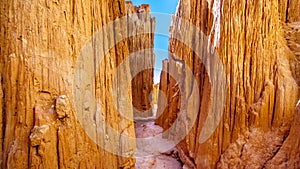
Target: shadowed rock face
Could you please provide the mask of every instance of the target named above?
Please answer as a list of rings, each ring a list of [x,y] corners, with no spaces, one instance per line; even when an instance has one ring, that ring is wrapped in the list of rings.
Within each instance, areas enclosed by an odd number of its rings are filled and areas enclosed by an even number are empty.
[[[130,59],[130,63],[132,78],[132,92],[134,111],[134,117],[140,118],[141,117],[149,117],[153,115],[151,107],[151,93],[153,89],[153,79],[154,75],[153,66],[154,68],[155,55],[153,50],[154,46],[154,36],[155,22],[156,24],[155,18],[152,18],[150,14],[150,5],[144,4],[139,6],[135,6],[130,2],[126,2],[126,10],[129,15],[128,17],[135,18],[140,21],[128,22],[128,31],[132,32],[137,35],[128,39],[129,50],[132,55]],[[139,30],[144,30],[148,33],[138,34]],[[139,69],[141,68],[146,69],[141,71]],[[135,73],[140,72],[137,74]]]
[[[135,148],[135,142],[127,142],[118,138],[113,138],[112,133],[106,131],[106,127],[93,116],[89,123],[79,123],[78,118],[84,117],[86,112],[95,110],[95,107],[89,107],[93,99],[101,100],[102,107],[101,112],[107,122],[116,131],[134,138],[134,125],[132,121],[119,116],[114,104],[115,100],[111,95],[111,86],[118,87],[123,83],[130,82],[131,77],[129,64],[125,65],[116,84],[112,84],[115,69],[130,53],[140,49],[153,47],[153,34],[148,34],[119,42],[105,54],[107,55],[98,68],[94,67],[95,59],[80,58],[80,53],[87,41],[106,24],[129,13],[135,13],[139,9],[144,9],[149,12],[150,7],[146,5],[137,8],[132,6],[126,8],[124,0],[76,1],[26,1],[1,2],[0,15],[1,13],[0,52],[1,59],[0,66],[1,73],[0,94],[0,145],[1,157],[0,161],[2,168],[120,168],[134,168],[135,161],[133,155]],[[92,93],[92,95],[86,95],[85,100],[75,100],[72,92],[75,71],[80,61],[84,62],[81,68],[96,76],[92,83],[87,84],[84,93]],[[100,137],[105,137],[105,147],[115,142],[113,146],[117,147],[120,154],[126,154],[128,158],[118,156],[106,151],[87,135],[83,128],[88,128]],[[151,70],[134,80],[132,85],[138,85],[138,89],[143,90],[141,84],[146,87],[146,93],[152,90],[153,76],[153,71]],[[127,28],[123,25],[122,29],[118,28],[109,31],[104,38],[104,43],[112,43],[118,34],[126,34]],[[134,90],[133,94],[138,99],[137,107],[145,103],[147,109],[150,102],[142,96],[138,90]],[[136,18],[142,22],[150,22],[149,29],[154,29],[155,19],[150,18]],[[153,65],[155,57],[152,53],[143,57],[148,64]],[[133,109],[129,106],[124,109],[129,115],[125,118],[132,118]],[[75,77],[80,82],[85,82],[88,77]],[[131,100],[131,84],[127,90]],[[77,105],[73,103],[81,101],[83,104]],[[105,49],[97,49],[98,54]]]
[[[199,88],[200,104],[195,124],[190,131],[184,130],[190,121],[182,120],[181,129],[174,133],[170,132],[165,136],[173,139],[180,135],[187,135],[178,146],[181,158],[190,168],[232,168],[236,167],[257,168],[287,165],[291,168],[299,168],[297,153],[299,153],[299,149],[284,148],[288,137],[289,143],[297,145],[297,137],[293,132],[293,128],[299,127],[292,123],[295,113],[294,109],[299,97],[299,77],[298,73],[299,63],[298,54],[295,50],[297,38],[291,35],[293,43],[288,39],[287,30],[283,27],[293,24],[285,22],[294,22],[299,21],[298,1],[247,1],[239,2],[235,1],[197,0],[185,1],[181,0],[175,16],[184,18],[201,29],[204,35],[200,37],[194,36],[190,41],[201,42],[200,56],[196,56],[193,50],[174,38],[170,42],[169,49],[172,54],[167,61],[163,62],[164,68],[174,76],[169,75],[163,72],[161,76],[160,88],[166,97],[166,102],[158,102],[167,106],[158,105],[158,115],[161,115],[156,122],[166,130],[170,127],[180,113],[188,112],[186,105],[189,101],[189,93],[192,89],[191,77],[185,76],[186,68],[192,70]],[[226,95],[226,101],[221,120],[213,134],[204,142],[200,144],[201,133],[210,109],[214,104],[215,97],[220,97]],[[210,78],[208,72],[217,72],[211,52],[215,48],[224,68],[227,89],[225,93],[220,93],[216,96],[211,96],[213,88],[211,81],[216,80],[218,88],[225,84],[220,81],[218,85],[218,74]],[[176,35],[183,36],[191,34],[178,18],[174,17],[171,27],[171,37]],[[206,58],[205,62],[211,63],[209,67],[203,65],[203,60],[198,58]],[[184,62],[183,66],[178,67],[178,62]],[[284,160],[282,154],[289,154]],[[294,29],[293,33],[298,32]],[[282,152],[278,155],[277,151]]]

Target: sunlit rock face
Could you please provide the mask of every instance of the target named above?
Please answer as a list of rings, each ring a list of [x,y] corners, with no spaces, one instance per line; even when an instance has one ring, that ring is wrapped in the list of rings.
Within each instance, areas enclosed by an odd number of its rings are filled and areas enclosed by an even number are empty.
[[[121,0],[111,1],[107,0],[93,1],[32,1],[11,1],[1,2],[0,60],[1,79],[0,102],[0,134],[1,168],[13,168],[17,169],[34,168],[134,168],[135,162],[133,155],[135,148],[135,141],[127,142],[118,137],[114,137],[112,133],[107,130],[108,125],[117,132],[134,138],[134,125],[132,119],[133,110],[131,105],[123,109],[128,113],[127,117],[120,116],[115,104],[121,97],[116,100],[110,95],[112,86],[118,88],[123,84],[131,81],[130,64],[125,64],[118,80],[115,84],[113,78],[115,70],[129,54],[133,50],[141,48],[127,45],[141,45],[141,41],[138,37],[133,40],[123,39],[107,52],[104,60],[100,63],[96,63],[96,55],[104,52],[105,48],[83,51],[92,54],[87,58],[83,57],[82,50],[96,32],[100,30],[103,26],[116,19],[126,15],[125,2]],[[105,34],[102,46],[106,47],[113,43],[117,36],[127,34],[127,25],[121,25],[122,29],[118,27],[110,30]],[[96,107],[92,101],[96,99],[101,105],[102,109],[96,112],[101,114],[107,123],[99,122],[96,115],[92,116],[86,113],[95,113]],[[78,69],[95,76],[91,82],[88,76],[75,76]],[[79,88],[83,90],[81,99],[75,99],[74,90]],[[145,47],[153,46],[153,36],[147,35],[148,42]],[[131,83],[128,89],[120,89],[127,92],[131,104],[131,97]],[[153,53],[149,57],[149,64],[153,64]],[[91,43],[95,46],[99,45],[97,39]],[[74,85],[74,78],[77,78],[78,84]],[[111,147],[117,152],[108,151]],[[80,83],[86,84],[83,89]],[[145,9],[150,10],[146,5]],[[148,28],[152,29],[153,24]]]
[[[168,61],[163,62],[165,72],[161,76],[160,89],[164,92],[165,102],[159,102],[157,116],[161,115],[156,122],[166,130],[171,127],[177,118],[180,129],[174,130],[176,132],[167,132],[165,136],[170,139],[175,139],[182,135],[186,136],[177,146],[182,160],[189,168],[257,168],[281,166],[288,166],[288,168],[299,168],[299,156],[295,155],[299,153],[298,138],[293,131],[299,127],[295,122],[295,107],[299,98],[299,67],[298,50],[299,40],[298,36],[299,30],[294,27],[299,27],[299,1],[246,1],[240,2],[236,1],[198,0],[181,0],[171,26],[171,40],[169,45],[170,55]],[[191,109],[188,104],[195,100],[189,100],[190,94],[193,89],[192,81],[196,81],[199,89],[199,103],[194,105],[194,109],[199,109],[194,123],[190,124],[192,118],[179,118],[180,114],[187,114],[188,117],[193,117],[189,113]],[[194,25],[204,33],[199,37],[184,24],[183,19]],[[220,75],[215,58],[216,54],[222,63],[225,81]],[[179,38],[186,37],[199,47],[190,47]],[[216,95],[211,95],[217,89],[225,86],[226,90],[222,90]],[[186,76],[187,69],[192,70],[194,77]],[[286,145],[295,144],[296,151]],[[211,122],[207,123],[208,117],[213,117]],[[212,133],[207,134],[208,129],[214,129]],[[189,130],[189,125],[194,126]],[[222,113],[218,114],[220,108]]]

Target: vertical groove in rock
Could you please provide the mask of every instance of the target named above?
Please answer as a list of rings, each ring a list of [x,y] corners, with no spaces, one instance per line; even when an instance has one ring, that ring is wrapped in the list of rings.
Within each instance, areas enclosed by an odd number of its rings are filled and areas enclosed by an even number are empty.
[[[170,52],[180,60],[184,62],[181,72],[185,72],[187,67],[191,68],[198,84],[200,97],[200,109],[194,127],[189,131],[182,130],[176,133],[169,133],[171,138],[188,133],[184,140],[177,146],[183,159],[189,159],[190,167],[205,168],[211,168],[218,167],[223,168],[246,167],[263,167],[276,153],[284,140],[294,116],[294,107],[299,97],[299,87],[296,82],[299,63],[290,49],[287,45],[280,18],[284,18],[283,11],[288,8],[288,21],[294,21],[299,16],[295,10],[298,5],[280,1],[245,1],[241,2],[212,0],[206,1],[196,0],[180,1],[176,16],[185,18],[198,27],[207,37],[208,41],[203,37],[192,37],[192,42],[200,42],[201,58],[208,58],[200,61],[192,50],[176,39],[171,39],[169,47]],[[219,96],[226,95],[226,102],[222,118],[217,128],[208,140],[201,144],[199,141],[209,110],[213,105],[213,98],[209,97],[212,89],[211,78],[222,79],[217,76],[209,77],[207,72],[216,69],[214,61],[211,56],[211,48],[215,48],[224,67],[227,89],[226,93],[218,93]],[[167,100],[167,109],[162,110],[163,114],[155,121],[165,129],[169,128],[173,124],[164,122],[162,119],[176,119],[178,114],[188,110],[185,106],[188,100],[181,100],[183,107],[182,111],[174,110],[174,106],[180,104],[178,99],[172,99],[180,96],[177,91],[172,90],[176,85],[181,84],[181,94],[187,96],[192,87],[191,79],[182,74],[176,84],[168,80],[172,75],[162,76],[160,88],[164,90]],[[179,36],[190,37],[195,32],[189,32],[179,19],[174,17],[171,27],[171,37]],[[173,56],[169,56],[169,72],[175,70],[177,63]],[[183,120],[181,128],[189,123]],[[204,68],[203,62],[212,63]],[[261,141],[256,143],[255,138]],[[252,159],[252,153],[256,158]],[[163,106],[159,105],[158,110]]]
[[[287,22],[299,22],[300,20],[300,10],[299,12],[300,5],[300,1],[298,0],[290,0],[286,1],[288,2],[286,9],[287,7]]]
[[[0,75],[0,81],[1,79],[0,84],[0,155],[1,153],[0,160],[0,166],[2,166],[3,156],[2,157],[3,151],[3,143],[4,133],[5,119],[4,121],[5,113],[4,103],[3,100],[4,100],[3,89],[4,89],[2,85],[3,81],[2,83],[2,73]],[[0,64],[1,71],[2,72],[2,64]],[[1,57],[0,60],[2,60]]]

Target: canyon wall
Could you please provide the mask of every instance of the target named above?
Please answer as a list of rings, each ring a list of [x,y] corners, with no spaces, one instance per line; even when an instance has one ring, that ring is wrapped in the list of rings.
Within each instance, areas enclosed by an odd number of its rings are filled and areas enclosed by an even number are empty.
[[[281,146],[281,147],[273,158],[268,161],[266,165],[266,168],[299,168],[300,164],[299,156],[300,148],[300,139],[299,135],[300,121],[300,102],[298,102],[298,104],[296,108],[294,120],[291,127],[289,134],[286,139]]]
[[[299,72],[298,45],[295,26],[299,20],[298,1],[283,1],[271,0],[255,1],[181,0],[171,26],[171,40],[169,46],[170,55],[168,61],[163,62],[164,68],[161,77],[160,88],[167,101],[159,102],[157,123],[165,129],[165,137],[176,141],[181,140],[177,146],[181,159],[188,168],[258,168],[280,166],[285,166],[289,168],[299,168],[299,156],[298,137],[294,132],[298,126],[296,121],[299,115],[295,114],[295,106],[299,98]],[[198,88],[199,100],[192,99],[191,94],[195,87],[195,82]],[[204,34],[197,35],[195,28],[191,29],[192,24]],[[188,113],[194,109],[198,110],[196,114]],[[287,145],[294,144],[296,151]],[[168,130],[176,123],[175,130]],[[189,70],[193,72],[193,76],[187,75]],[[181,119],[181,114],[187,117]],[[191,119],[196,119],[194,124]],[[220,68],[218,61],[222,64]],[[185,136],[183,140],[179,138]]]
[[[127,24],[123,21],[115,22],[113,29],[106,29],[96,36],[94,34],[103,28],[108,23],[129,13],[145,11],[150,11],[149,6],[136,7],[125,5],[124,0],[74,1],[26,1],[1,1],[0,60],[1,79],[0,88],[0,125],[0,149],[1,153],[0,160],[2,168],[111,168],[134,168],[135,162],[133,155],[135,148],[135,140],[132,110],[131,83],[127,89],[122,84],[131,82],[130,64],[126,62],[115,81],[114,78],[116,69],[130,53],[143,48],[153,47],[153,35],[149,34],[134,38],[117,41],[119,37],[128,33],[129,27],[137,25]],[[152,83],[153,71],[147,71],[135,79],[147,79],[147,83],[137,80],[133,81],[134,90],[133,95],[139,99],[135,106],[139,108],[147,108],[150,103],[138,90],[144,87],[143,94],[152,89]],[[154,29],[155,19],[150,18],[136,18],[142,22],[151,21],[147,29]],[[150,66],[154,63],[154,55],[152,53],[143,57]],[[133,139],[129,141],[114,133],[124,134]],[[118,108],[127,113],[126,118],[119,115]],[[101,61],[98,57],[100,54],[105,55]],[[122,105],[124,100],[131,104]],[[130,96],[123,98],[124,93]],[[135,66],[134,60],[131,65]],[[97,99],[99,105],[95,104]]]
[[[130,37],[128,42],[129,48],[131,55],[130,60],[131,74],[133,78],[132,81],[132,92],[134,111],[134,117],[140,118],[141,117],[148,117],[153,115],[151,107],[151,93],[153,89],[153,79],[154,73],[153,69],[155,60],[155,55],[153,50],[154,46],[154,40],[155,22],[156,24],[155,18],[151,17],[150,12],[150,6],[147,4],[143,4],[139,6],[135,6],[130,2],[126,2],[126,10],[129,15],[127,16],[135,19],[129,20],[127,29],[131,35],[137,35],[133,37]],[[141,32],[142,29],[145,32]]]

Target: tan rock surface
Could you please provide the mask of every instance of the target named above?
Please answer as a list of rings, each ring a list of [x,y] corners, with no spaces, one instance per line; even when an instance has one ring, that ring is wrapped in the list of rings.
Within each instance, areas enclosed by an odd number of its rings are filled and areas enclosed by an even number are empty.
[[[158,104],[158,100],[159,88],[159,84],[155,84],[153,85],[152,100],[152,104]]]
[[[129,17],[138,19],[136,21],[128,23],[128,31],[133,31],[136,36],[130,38],[128,43],[130,52],[132,56],[130,60],[131,73],[133,78],[132,81],[132,92],[134,111],[134,117],[140,118],[143,117],[149,117],[153,115],[151,107],[151,99],[152,101],[151,93],[153,89],[152,87],[154,82],[153,81],[154,72],[153,70],[155,59],[155,55],[153,50],[154,46],[154,34],[155,26],[155,18],[151,17],[150,12],[150,6],[146,4],[143,4],[139,6],[135,6],[130,2],[126,2],[126,10],[129,15]],[[143,30],[147,33],[139,34],[140,30]]]
[[[259,131],[256,129],[251,129],[243,138],[239,138],[236,142],[230,145],[223,155],[222,155],[218,164],[218,168],[258,168],[263,168],[261,167],[270,168],[289,168],[295,169],[300,167],[299,158],[300,147],[299,144],[300,138],[298,133],[299,127],[299,104],[298,104],[293,122],[291,128],[288,133],[282,134],[283,130],[281,130],[266,132]]]
[[[102,114],[107,122],[118,132],[134,137],[134,126],[132,120],[124,120],[112,104],[115,100],[109,95],[113,81],[112,77],[115,69],[129,53],[128,41],[124,40],[111,49],[102,63],[97,71],[94,66],[95,61],[88,58],[79,58],[82,49],[86,43],[102,26],[115,19],[126,14],[125,5],[123,0],[110,1],[106,0],[94,1],[35,1],[23,0],[25,1],[2,1],[0,12],[1,17],[0,46],[1,91],[0,89],[1,156],[0,162],[2,168],[12,168],[16,169],[35,168],[134,168],[135,162],[133,155],[135,147],[135,142],[124,142],[118,138],[112,138],[110,133],[92,117],[84,114],[95,110],[95,107],[90,107],[92,99],[102,100]],[[87,95],[86,100],[75,100],[75,102],[83,101],[81,105],[74,105],[74,96],[72,92],[75,71],[79,61],[83,61],[83,69],[98,75],[92,83],[85,82],[91,77],[75,77],[79,81],[86,85],[85,91],[96,95]],[[118,156],[106,151],[87,135],[84,129],[88,128],[98,135],[95,125],[106,134],[99,136],[107,138],[106,146],[110,146],[109,141],[117,148],[120,154],[126,153],[128,158]],[[126,33],[126,29],[115,28],[105,36],[105,43],[113,42],[118,33]],[[128,64],[123,71],[122,78],[117,82],[116,87],[130,79],[130,69]],[[93,120],[89,123],[79,123],[78,118],[85,116]],[[129,112],[129,118],[133,108],[129,106],[124,111]],[[128,91],[131,100],[131,87]]]
[[[273,158],[267,163],[266,168],[295,168],[295,169],[300,167],[300,139],[299,135],[300,121],[300,100],[295,111],[295,116],[289,134],[276,154],[274,158]]]
[[[182,17],[198,27],[207,37],[208,41],[203,37],[196,37],[178,18],[174,17],[170,35],[189,38],[193,41],[201,44],[200,57],[208,60],[199,60],[192,50],[176,39],[171,40],[169,49],[174,56],[169,56],[168,72],[173,74],[173,78],[178,80],[172,83],[171,76],[163,73],[160,87],[167,98],[167,107],[162,111],[159,104],[158,111],[164,114],[155,122],[167,130],[179,115],[180,106],[182,109],[181,113],[189,110],[187,106],[189,93],[192,89],[191,77],[184,76],[187,66],[192,70],[199,87],[200,101],[200,109],[193,128],[189,131],[184,130],[189,125],[189,121],[182,121],[181,128],[174,133],[169,133],[168,138],[174,138],[187,133],[185,138],[177,147],[180,153],[181,159],[185,162],[187,167],[194,168],[234,167],[257,168],[267,166],[267,162],[276,157],[276,153],[284,143],[294,117],[294,109],[299,97],[299,87],[297,83],[297,68],[299,64],[293,52],[289,48],[284,35],[283,24],[280,20],[284,11],[289,10],[287,18],[294,21],[299,16],[295,10],[298,4],[283,6],[284,2],[272,1],[207,1],[197,0],[185,1],[181,0],[176,15]],[[220,102],[223,95],[227,97],[221,120],[213,134],[204,143],[200,144],[202,130],[208,115],[209,109]],[[211,56],[214,46],[224,67],[227,89],[226,93],[218,93],[218,98],[210,96],[214,89],[223,87],[224,83],[217,77],[209,77],[210,72],[218,72],[215,61]],[[203,61],[212,65],[204,68]],[[179,62],[184,62],[182,68],[178,68]],[[215,114],[215,124],[219,115]],[[212,86],[211,81],[215,82],[216,86]]]
[[[287,39],[287,43],[295,57],[292,57],[290,62],[291,68],[292,68],[294,77],[299,85],[300,85],[300,22],[290,22],[292,23],[287,23],[285,27],[285,38]]]

